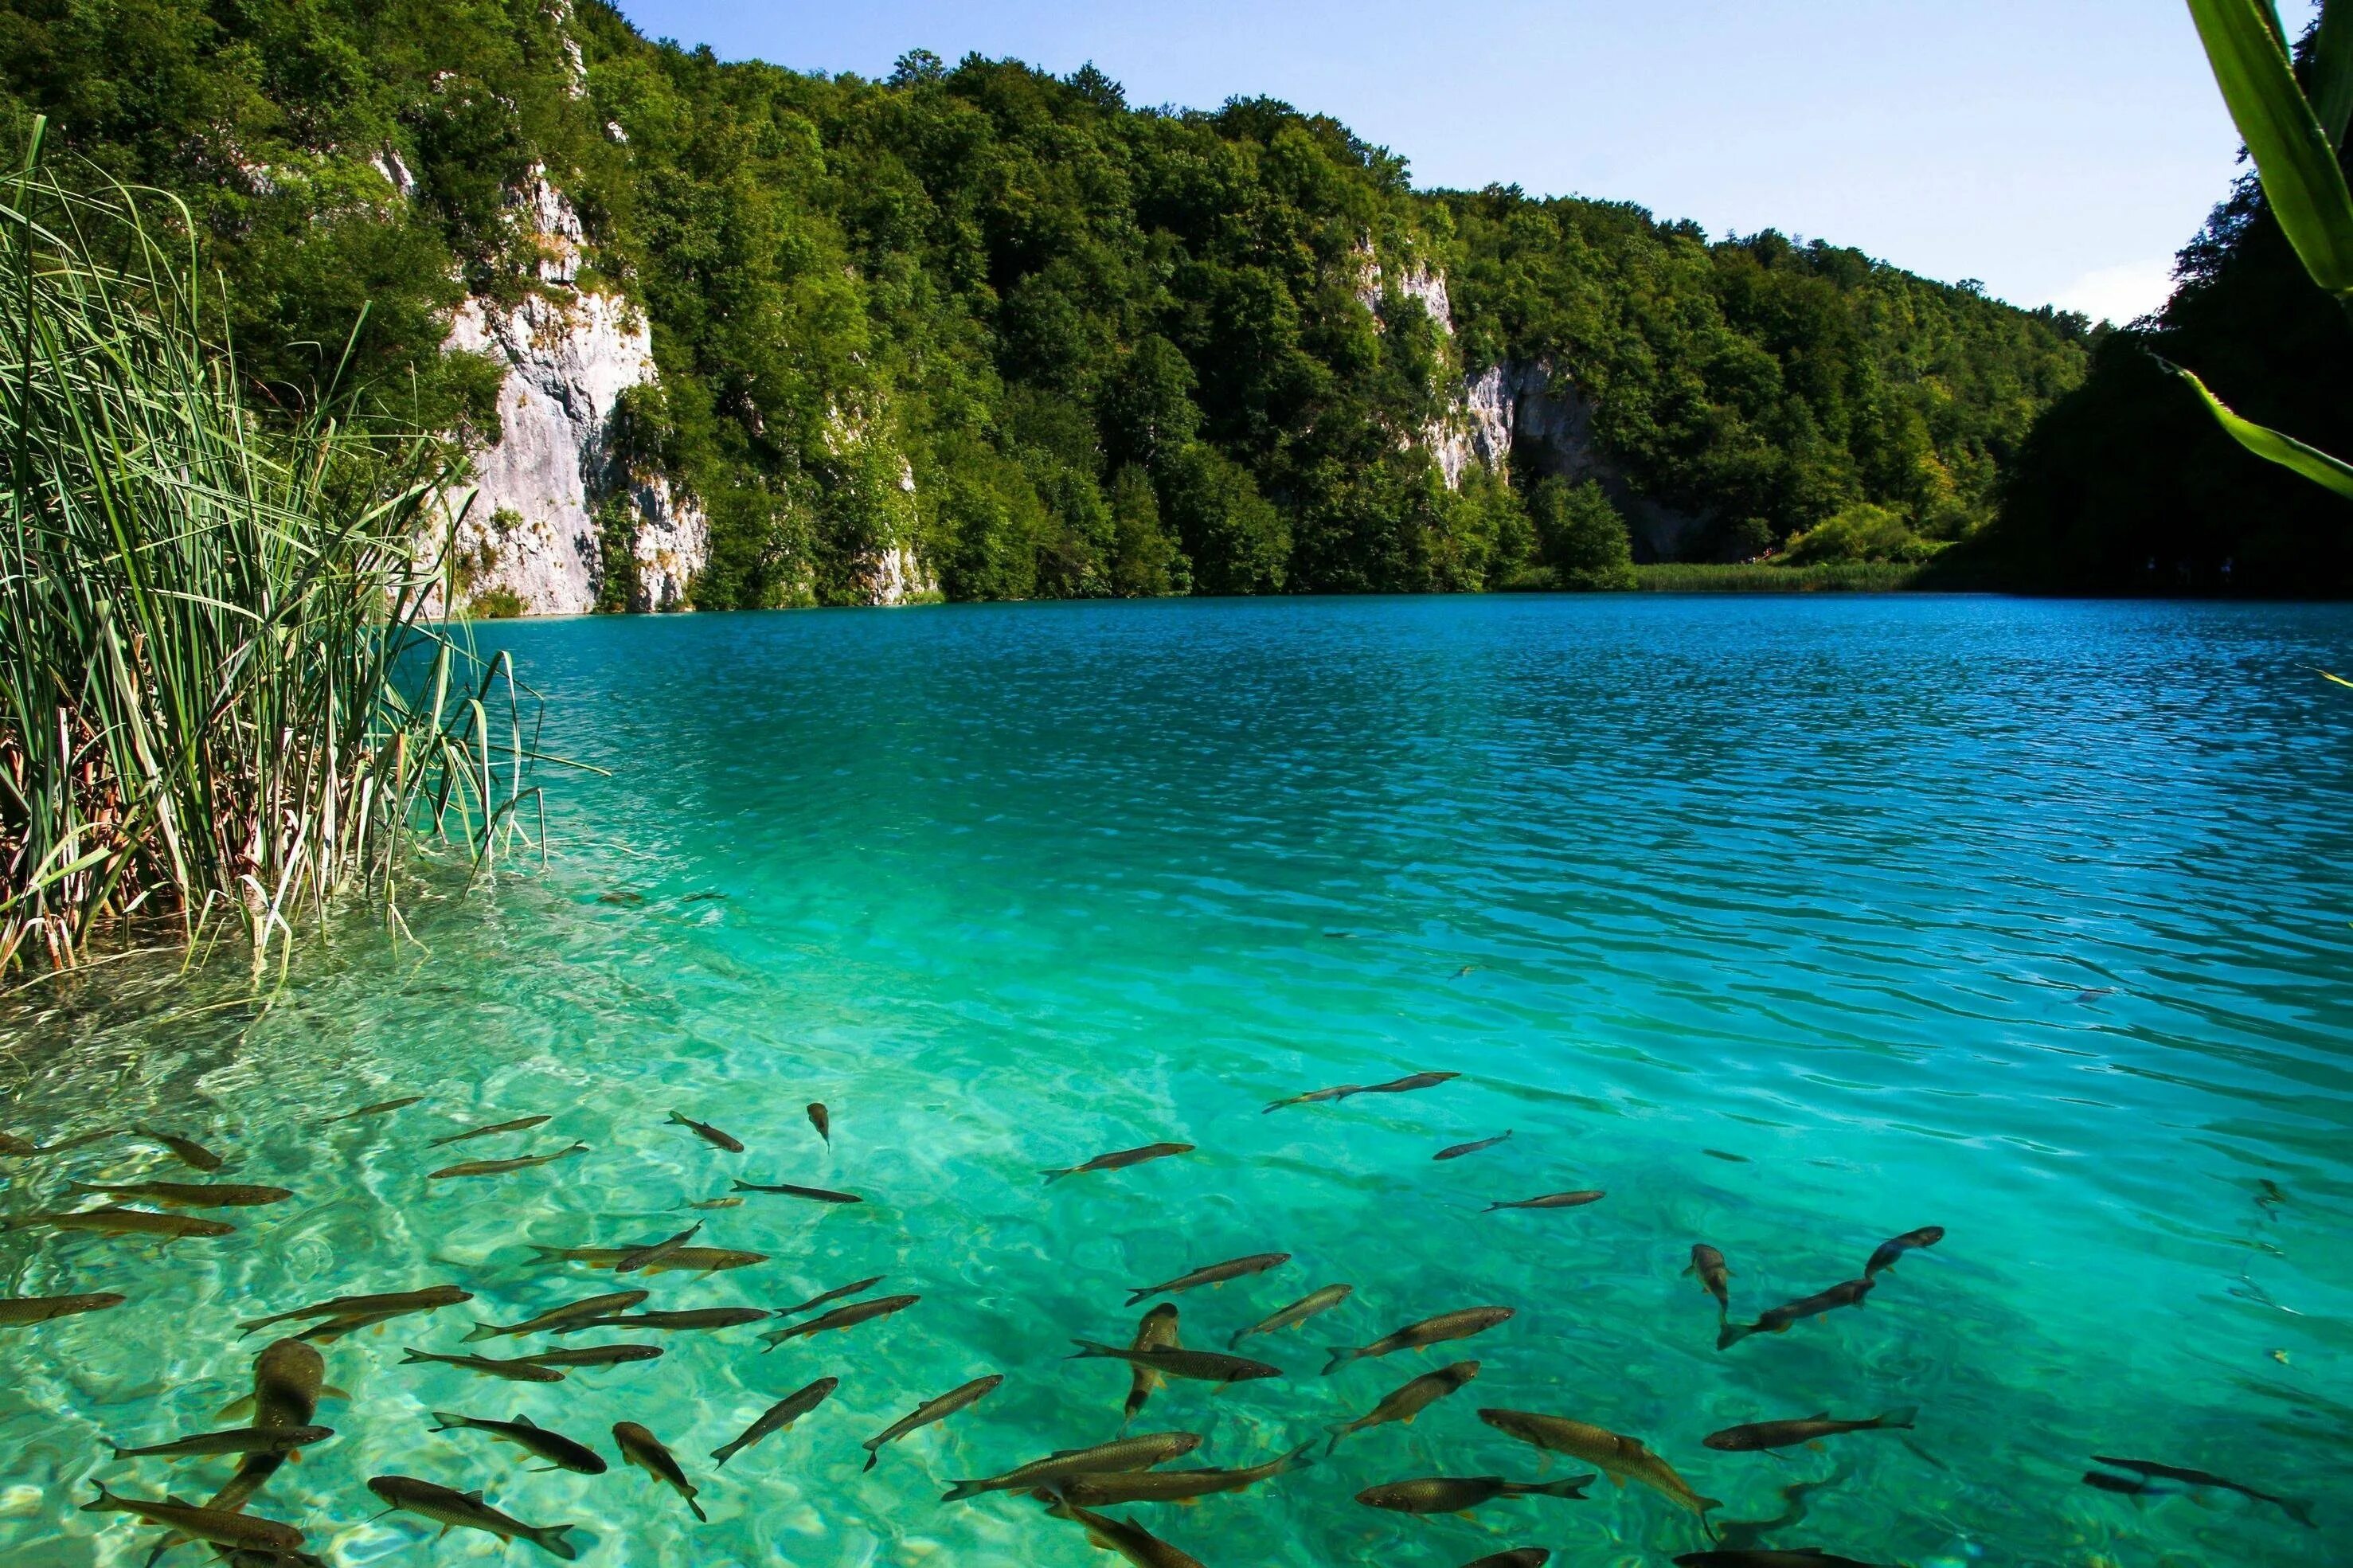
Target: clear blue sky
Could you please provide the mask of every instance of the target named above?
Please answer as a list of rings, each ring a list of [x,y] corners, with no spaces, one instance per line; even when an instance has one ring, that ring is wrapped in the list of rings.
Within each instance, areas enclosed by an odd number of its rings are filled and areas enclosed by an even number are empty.
[[[1062,75],[1091,60],[1125,85],[1131,103],[1213,107],[1229,96],[1265,94],[1340,118],[1363,137],[1408,157],[1421,186],[1516,183],[1531,192],[1628,199],[1720,232],[1770,227],[1854,246],[1933,278],[1980,278],[2000,297],[2126,318],[2162,301],[2168,261],[2233,177],[2236,145],[2180,0],[1485,0],[1479,5],[1316,0],[864,0],[767,4],[733,0],[617,0],[645,33],[800,69],[881,76],[906,48],[1017,57]],[[2292,26],[2310,17],[2310,0],[2286,0]]]

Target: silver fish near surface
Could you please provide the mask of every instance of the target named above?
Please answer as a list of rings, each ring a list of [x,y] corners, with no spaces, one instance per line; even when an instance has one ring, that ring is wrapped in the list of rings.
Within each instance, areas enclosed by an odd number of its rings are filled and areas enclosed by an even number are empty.
[[[957,1501],[995,1491],[1050,1489],[1072,1478],[1090,1474],[1149,1469],[1198,1449],[1203,1440],[1198,1433],[1164,1432],[1126,1436],[1086,1448],[1062,1451],[1025,1464],[998,1477],[959,1481],[941,1500]]]
[[[670,1115],[669,1125],[681,1126],[691,1130],[707,1142],[719,1149],[733,1153],[744,1153],[744,1146],[734,1137],[709,1124],[687,1118],[673,1109]]]
[[[1270,1253],[1245,1256],[1197,1268],[1161,1284],[1133,1289],[1125,1304],[1131,1308],[1155,1295],[1181,1293],[1206,1286],[1214,1286],[1278,1268],[1291,1260],[1289,1253]]]
[[[789,1429],[793,1424],[828,1399],[839,1388],[839,1379],[828,1376],[817,1380],[782,1400],[754,1421],[740,1436],[711,1452],[717,1465],[723,1468],[732,1456],[777,1432]]]
[[[365,1485],[391,1510],[414,1513],[448,1529],[472,1529],[494,1535],[504,1541],[523,1540],[557,1559],[576,1560],[579,1551],[567,1538],[571,1525],[532,1526],[507,1515],[488,1504],[481,1490],[467,1492],[415,1478],[389,1475],[372,1478]]]
[[[1159,1142],[1137,1148],[1098,1155],[1076,1166],[1047,1170],[1043,1172],[1048,1185],[1075,1175],[1117,1171],[1195,1151],[1195,1145],[1178,1142]]]
[[[927,1401],[881,1434],[861,1444],[868,1453],[864,1469],[874,1469],[881,1447],[922,1427],[940,1422],[985,1398],[1005,1381],[1001,1374],[989,1374],[969,1382],[933,1400]]]
[[[1229,1341],[1229,1350],[1236,1350],[1246,1338],[1271,1333],[1298,1325],[1339,1305],[1352,1294],[1353,1287],[1346,1284],[1334,1284],[1320,1287],[1250,1327],[1238,1331]]]
[[[1463,1308],[1407,1325],[1364,1347],[1331,1347],[1331,1361],[1324,1371],[1326,1376],[1358,1360],[1381,1357],[1401,1351],[1415,1350],[1478,1334],[1514,1317],[1514,1308],[1493,1306]]]
[[[513,1445],[549,1462],[549,1467],[579,1474],[593,1475],[605,1473],[608,1467],[603,1457],[585,1445],[533,1424],[527,1415],[519,1414],[510,1421],[480,1418],[447,1412],[431,1412],[436,1424],[427,1430],[437,1433],[457,1430],[474,1430]]]
[[[611,1430],[623,1459],[679,1493],[698,1520],[707,1522],[708,1517],[697,1500],[699,1489],[689,1481],[673,1456],[647,1427],[632,1421],[617,1422]]]

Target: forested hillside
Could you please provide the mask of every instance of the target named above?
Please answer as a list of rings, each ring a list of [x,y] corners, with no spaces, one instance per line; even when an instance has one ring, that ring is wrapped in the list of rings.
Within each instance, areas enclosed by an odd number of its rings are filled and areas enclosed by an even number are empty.
[[[618,291],[649,315],[660,382],[627,392],[613,417],[607,489],[655,471],[709,516],[710,552],[692,595],[705,608],[862,600],[883,553],[907,546],[951,598],[1447,589],[1620,580],[1629,547],[1695,559],[1748,559],[1815,530],[1810,554],[1920,558],[1982,526],[2037,414],[2082,379],[2086,324],[1911,277],[1849,250],[1765,234],[1728,243],[1623,205],[1413,189],[1406,162],[1328,120],[1261,101],[1199,111],[1137,108],[1092,68],[1062,80],[1015,63],[908,55],[887,82],[806,73],[648,42],[603,4],[489,0],[3,0],[0,121],[16,133],[39,111],[77,155],[183,196],[226,283],[227,321],[248,374],[283,402],[300,401],[367,303],[357,363],[384,397],[480,445],[499,434],[498,364],[442,350],[451,311],[470,293],[505,306],[546,287],[530,195],[541,171],[580,218],[579,289]],[[617,507],[607,563],[625,567],[630,512]],[[1538,413],[1552,421],[1544,450],[1508,450]],[[1481,397],[1516,387],[1504,415]]]
[[[2086,384],[2050,411],[2016,468],[2002,520],[1972,550],[2000,579],[2053,590],[2341,595],[2353,591],[2353,519],[2341,498],[2251,455],[2228,438],[2161,359],[2192,368],[2241,413],[2333,452],[2353,451],[2353,388],[2344,371],[2353,354],[2353,323],[2307,277],[2249,176],[2180,256],[2177,293],[2155,319],[2104,337]]]

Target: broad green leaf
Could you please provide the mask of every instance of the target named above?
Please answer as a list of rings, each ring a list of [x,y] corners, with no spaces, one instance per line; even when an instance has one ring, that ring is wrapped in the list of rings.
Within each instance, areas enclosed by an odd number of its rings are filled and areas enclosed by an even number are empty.
[[[2333,143],[2342,150],[2348,122],[2353,121],[2353,0],[2326,0],[2308,69],[2311,80],[2310,99],[2319,124]]]
[[[2165,366],[2184,379],[2202,399],[2227,433],[2254,455],[2296,472],[2348,500],[2353,500],[2353,467],[2296,439],[2242,418],[2217,398],[2195,374],[2179,366]]]
[[[2286,53],[2272,27],[2268,0],[2187,0],[2222,95],[2260,175],[2267,201],[2315,282],[2332,294],[2353,301],[2353,201],[2333,143],[2300,89]]]

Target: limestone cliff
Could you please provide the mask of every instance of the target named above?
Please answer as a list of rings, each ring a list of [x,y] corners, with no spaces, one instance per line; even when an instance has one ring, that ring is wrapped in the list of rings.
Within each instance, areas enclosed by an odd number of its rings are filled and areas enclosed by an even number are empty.
[[[1460,489],[1474,464],[1506,477],[1514,464],[1537,476],[1600,483],[1627,519],[1640,559],[1672,558],[1705,526],[1706,519],[1662,505],[1631,488],[1621,469],[1604,453],[1593,429],[1593,405],[1570,373],[1548,361],[1509,361],[1461,372],[1447,389],[1447,406],[1438,419],[1419,434],[1451,489]],[[1368,241],[1356,254],[1357,299],[1369,309],[1377,309],[1386,286],[1419,304],[1450,342],[1456,336],[1446,275],[1422,262],[1387,270]]]

